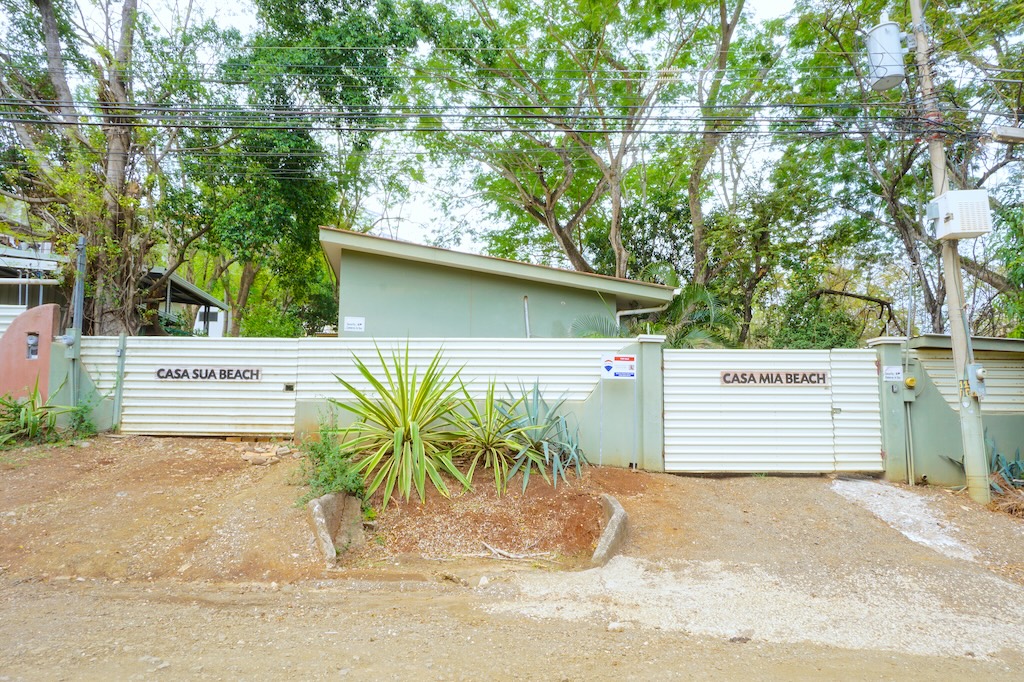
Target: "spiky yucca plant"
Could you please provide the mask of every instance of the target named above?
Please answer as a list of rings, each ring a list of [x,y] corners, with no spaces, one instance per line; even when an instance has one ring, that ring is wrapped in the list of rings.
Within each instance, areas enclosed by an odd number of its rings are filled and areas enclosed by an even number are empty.
[[[26,398],[15,398],[9,394],[0,396],[0,446],[12,442],[34,442],[52,440],[58,437],[57,420],[58,415],[67,412],[69,408],[51,405],[42,399],[37,381],[31,393]]]
[[[362,360],[354,358],[355,368],[372,387],[373,393],[367,393],[340,377],[339,381],[348,391],[355,402],[331,400],[339,407],[356,415],[357,420],[344,434],[345,447],[353,451],[357,466],[367,482],[366,491],[367,498],[383,485],[382,507],[386,507],[394,490],[408,501],[414,488],[422,502],[425,498],[425,482],[428,477],[439,492],[448,498],[450,492],[440,472],[446,472],[466,488],[470,482],[452,463],[452,444],[454,436],[450,428],[453,413],[462,403],[453,389],[458,372],[445,379],[442,352],[438,351],[422,373],[410,364],[408,343],[403,353],[392,351],[390,366],[380,349],[375,348],[383,370],[383,379],[378,379]]]
[[[455,453],[469,459],[469,466],[466,475],[471,483],[476,469],[479,464],[492,471],[496,489],[499,495],[505,493],[511,468],[517,463],[517,453],[521,450],[525,427],[516,425],[516,418],[512,413],[519,406],[520,400],[503,405],[495,398],[496,384],[493,379],[489,382],[482,404],[474,401],[464,384],[462,388],[463,401],[461,410],[454,413],[452,423],[457,441]],[[528,456],[539,465],[543,461],[532,452]]]

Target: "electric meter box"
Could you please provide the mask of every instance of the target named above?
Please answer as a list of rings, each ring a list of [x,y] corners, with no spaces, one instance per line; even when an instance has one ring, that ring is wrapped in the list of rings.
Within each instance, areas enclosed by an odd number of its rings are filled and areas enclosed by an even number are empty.
[[[939,240],[976,238],[991,232],[992,228],[990,205],[987,190],[959,190],[947,192],[929,203],[927,217],[933,222],[935,237]]]

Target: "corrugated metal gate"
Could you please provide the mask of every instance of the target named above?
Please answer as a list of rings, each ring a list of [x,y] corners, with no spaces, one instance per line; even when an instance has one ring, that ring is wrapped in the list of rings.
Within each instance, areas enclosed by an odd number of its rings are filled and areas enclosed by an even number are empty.
[[[160,435],[267,435],[290,434],[294,429],[297,373],[296,339],[234,339],[159,337],[132,337],[127,340],[124,369],[121,426],[122,433]],[[116,389],[118,339],[110,337],[83,338],[82,355],[83,363],[101,395],[113,395]],[[193,381],[160,379],[158,373],[173,370],[203,370],[254,368],[261,369],[259,381]]]
[[[797,351],[723,350],[664,351],[665,469],[671,472],[788,472],[883,471],[876,353],[871,350]]]

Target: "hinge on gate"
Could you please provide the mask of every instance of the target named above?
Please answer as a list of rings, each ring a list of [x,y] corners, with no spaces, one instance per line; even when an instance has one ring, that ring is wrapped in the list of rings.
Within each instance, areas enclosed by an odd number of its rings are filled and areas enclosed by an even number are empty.
[[[837,415],[841,413],[842,409],[838,407],[833,407],[832,409],[832,413],[833,415]]]

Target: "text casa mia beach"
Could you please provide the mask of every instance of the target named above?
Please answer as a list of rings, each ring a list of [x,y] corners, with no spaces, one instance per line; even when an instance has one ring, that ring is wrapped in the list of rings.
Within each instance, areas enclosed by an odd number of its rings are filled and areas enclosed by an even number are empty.
[[[793,386],[830,386],[830,376],[828,371],[775,371],[723,370],[720,374],[720,384],[725,386],[744,385]]]

